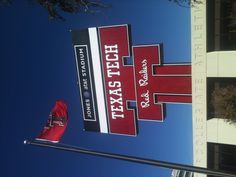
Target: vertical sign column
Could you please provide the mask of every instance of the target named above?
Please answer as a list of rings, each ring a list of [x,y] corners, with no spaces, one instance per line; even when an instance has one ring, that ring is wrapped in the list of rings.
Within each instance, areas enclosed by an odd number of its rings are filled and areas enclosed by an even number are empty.
[[[135,111],[128,108],[128,102],[135,99],[135,90],[133,74],[133,66],[125,65],[123,61],[124,57],[130,56],[128,25],[118,25],[120,26],[102,27],[98,28],[98,32],[100,37],[100,47],[102,59],[103,71],[104,81],[104,85],[106,92],[106,101],[109,126],[109,131],[114,134],[135,135],[137,134],[136,128]]]
[[[156,84],[154,79],[152,69],[152,65],[160,63],[160,53],[159,46],[153,46],[149,45],[151,46],[134,46],[133,49],[133,55],[134,59],[136,84],[137,100],[138,119],[148,120],[152,120],[163,121],[164,117],[163,110],[163,104],[161,103],[156,103],[155,101],[154,94],[156,90],[155,89],[155,84]]]

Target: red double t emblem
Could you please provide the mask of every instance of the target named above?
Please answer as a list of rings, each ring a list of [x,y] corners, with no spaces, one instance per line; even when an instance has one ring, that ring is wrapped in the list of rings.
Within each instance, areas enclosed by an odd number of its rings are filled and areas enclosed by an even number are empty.
[[[125,134],[136,134],[136,117],[140,120],[146,120],[163,121],[165,116],[165,103],[192,103],[191,89],[191,64],[162,64],[161,44],[151,45],[144,45],[132,46],[132,52],[130,49],[128,31],[128,26],[124,25],[99,28],[100,44],[102,54],[103,72],[106,94],[107,111],[109,119],[109,128],[112,133]],[[126,58],[131,56],[132,58],[133,64],[126,64]],[[136,101],[136,109],[129,107],[129,103]]]
[[[94,131],[100,131],[104,133],[108,132],[113,134],[132,135],[137,135],[137,120],[146,120],[163,121],[165,116],[165,103],[192,103],[191,90],[191,64],[166,64],[162,62],[162,48],[160,44],[152,45],[146,45],[130,46],[130,33],[128,25],[117,25],[115,26],[109,26],[87,29],[73,32],[73,40],[76,57],[81,94],[81,97],[84,119],[85,130]],[[136,102],[136,106],[134,106],[133,102]]]
[[[142,120],[154,120],[163,121],[164,117],[164,103],[192,103],[191,90],[191,65],[187,64],[163,64],[161,61],[161,46],[159,44],[155,45],[133,46],[133,54],[135,73],[136,98],[137,102],[138,118]]]

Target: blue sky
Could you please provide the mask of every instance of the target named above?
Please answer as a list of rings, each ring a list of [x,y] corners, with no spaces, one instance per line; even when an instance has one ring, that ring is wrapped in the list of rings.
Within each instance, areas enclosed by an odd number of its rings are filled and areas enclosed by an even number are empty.
[[[41,7],[24,1],[16,2],[10,7],[0,7],[0,38],[1,45],[0,49],[1,105],[0,133],[1,143],[1,165],[0,176],[9,177],[45,177],[49,176],[62,177],[155,177],[168,177],[171,171],[160,168],[144,165],[59,151],[23,145],[23,139],[31,139],[37,136],[46,121],[48,115],[56,99],[63,99],[67,101],[69,108],[69,125],[61,142],[95,150],[141,157],[187,164],[192,164],[192,123],[191,118],[192,106],[187,104],[176,105],[172,104],[166,105],[167,115],[164,123],[139,121],[139,133],[137,137],[130,137],[95,133],[83,131],[83,125],[79,92],[76,83],[77,79],[74,53],[69,30],[98,26],[118,24],[131,24],[132,40],[133,45],[142,44],[164,43],[164,63],[190,62],[191,51],[190,30],[190,9],[180,7],[166,0],[150,0],[146,2],[139,0],[110,0],[106,0],[112,7],[96,14],[88,14],[84,13],[75,15],[62,14],[67,19],[65,22],[49,21],[47,14]]]

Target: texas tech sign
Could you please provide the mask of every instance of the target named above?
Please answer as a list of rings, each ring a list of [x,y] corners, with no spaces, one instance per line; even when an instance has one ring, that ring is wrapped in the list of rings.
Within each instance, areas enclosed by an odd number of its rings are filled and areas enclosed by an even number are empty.
[[[84,129],[87,131],[96,131],[104,133],[120,134],[125,135],[137,135],[137,120],[163,121],[165,116],[165,103],[191,103],[191,64],[166,64],[162,63],[162,49],[160,44],[132,46],[131,50],[128,25],[118,25],[116,26],[109,26],[72,31],[72,36],[75,54],[82,108],[84,123]]]

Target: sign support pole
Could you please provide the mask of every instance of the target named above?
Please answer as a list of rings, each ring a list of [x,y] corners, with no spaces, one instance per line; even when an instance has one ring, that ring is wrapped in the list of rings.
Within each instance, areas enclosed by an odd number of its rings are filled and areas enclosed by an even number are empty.
[[[32,141],[26,140],[25,139],[24,144],[29,145],[43,147],[55,149],[72,152],[86,154],[90,155],[103,157],[121,160],[133,162],[143,164],[150,165],[167,168],[192,172],[201,173],[209,175],[211,175],[219,177],[236,177],[236,174],[231,174],[206,168],[180,164],[175,163],[149,159],[141,158],[130,156],[117,154],[111,153],[107,153],[91,150],[78,147],[76,147],[68,145],[63,145],[59,143],[54,144],[52,143],[46,143],[38,141]]]

